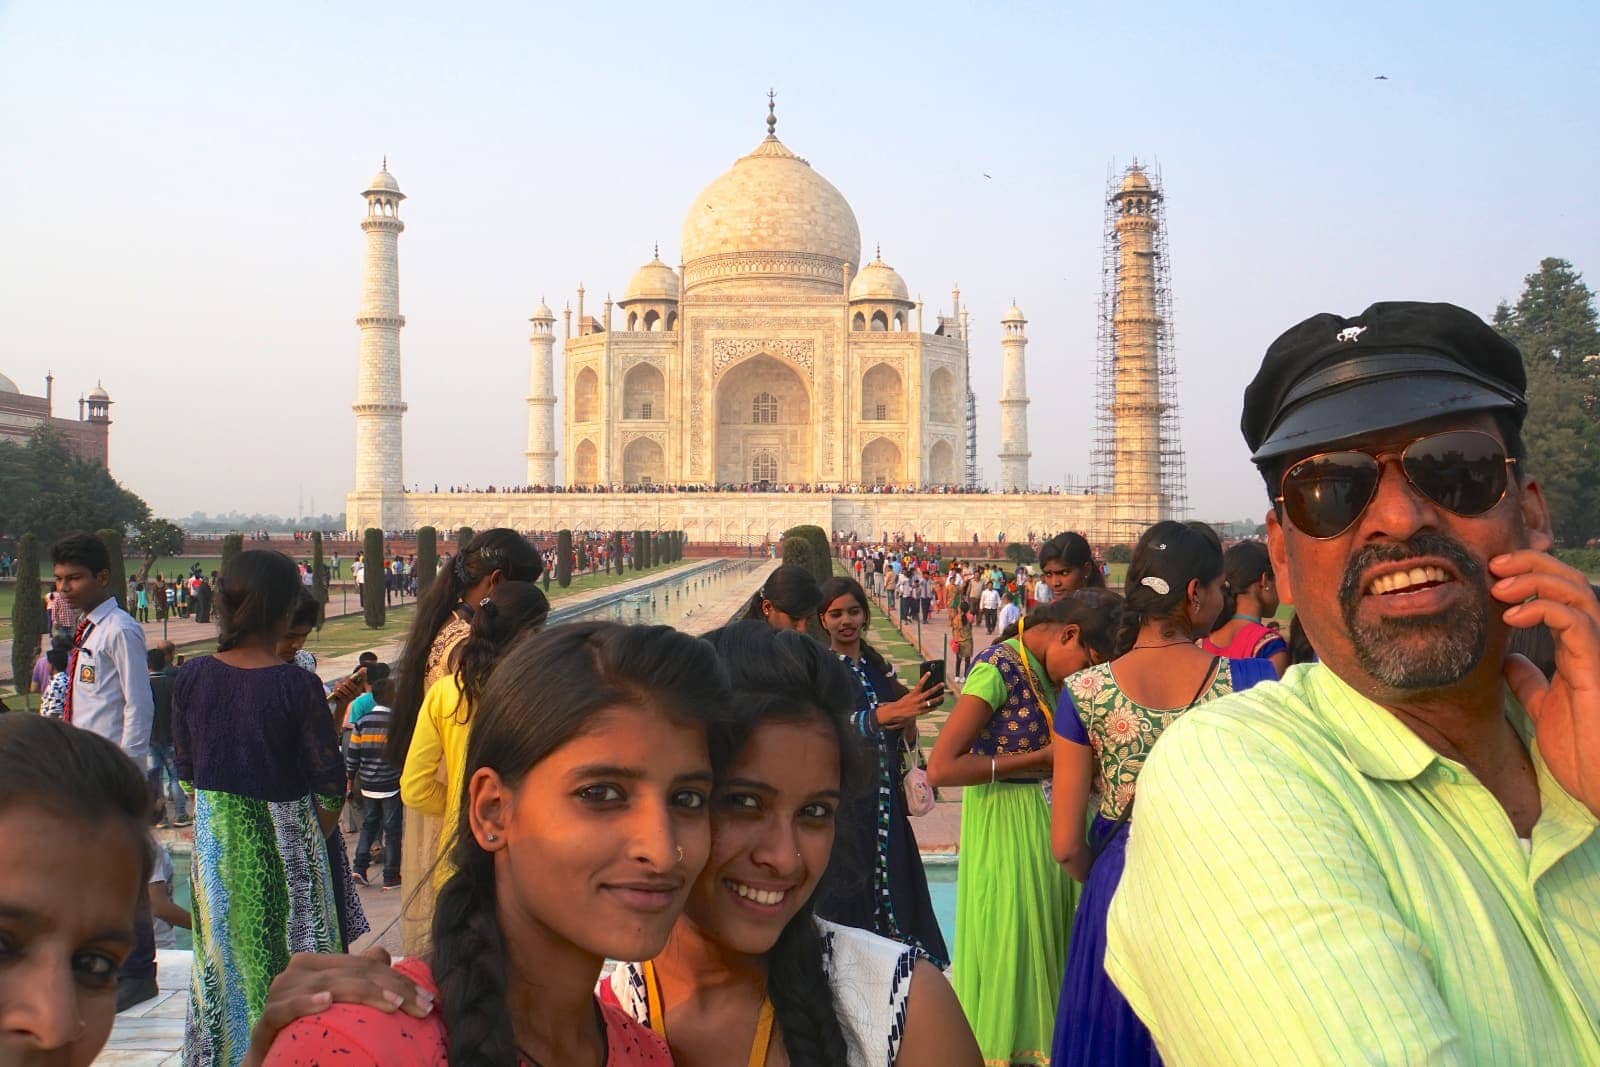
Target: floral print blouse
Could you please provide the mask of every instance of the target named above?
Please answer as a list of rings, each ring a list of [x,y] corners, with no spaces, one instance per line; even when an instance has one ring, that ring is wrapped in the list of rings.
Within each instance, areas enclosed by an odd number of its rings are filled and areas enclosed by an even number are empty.
[[[1065,740],[1091,747],[1098,770],[1095,791],[1100,797],[1099,815],[1116,821],[1134,797],[1136,781],[1150,750],[1166,728],[1188,709],[1276,676],[1268,660],[1221,660],[1210,685],[1187,707],[1168,709],[1149,708],[1134,701],[1118,687],[1109,663],[1085,669],[1069,677],[1064,684],[1055,720],[1055,731]],[[1263,675],[1258,665],[1266,665],[1267,675]]]

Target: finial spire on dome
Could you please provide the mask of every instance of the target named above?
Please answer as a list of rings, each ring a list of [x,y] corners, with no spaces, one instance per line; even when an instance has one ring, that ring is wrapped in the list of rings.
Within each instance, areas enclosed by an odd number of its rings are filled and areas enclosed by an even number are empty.
[[[881,243],[875,243],[875,262],[881,262]]]
[[[654,260],[659,261],[659,243],[658,241],[654,243]]]
[[[768,98],[769,102],[769,113],[766,120],[768,128],[768,137],[775,137],[775,129],[777,122],[775,111],[775,90],[769,88]]]
[[[385,152],[382,158],[382,162],[381,169],[383,172],[387,172],[387,157]]]

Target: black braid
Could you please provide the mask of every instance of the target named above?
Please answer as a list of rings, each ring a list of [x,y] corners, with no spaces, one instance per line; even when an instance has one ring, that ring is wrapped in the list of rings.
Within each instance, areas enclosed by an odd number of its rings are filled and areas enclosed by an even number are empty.
[[[448,1032],[448,1062],[454,1067],[513,1067],[520,1062],[507,1004],[507,956],[496,913],[493,860],[470,833],[459,836],[451,855],[460,865],[438,894],[433,921],[431,969],[440,993],[439,1010]]]
[[[808,901],[786,926],[768,955],[768,995],[773,1002],[774,1016],[792,1067],[838,1067],[851,1061],[847,1040],[823,961],[821,933],[813,916],[813,901]]]

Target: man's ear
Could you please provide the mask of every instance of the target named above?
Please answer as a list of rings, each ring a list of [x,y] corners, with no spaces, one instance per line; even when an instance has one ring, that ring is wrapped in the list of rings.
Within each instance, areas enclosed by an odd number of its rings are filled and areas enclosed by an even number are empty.
[[[1524,525],[1528,532],[1530,547],[1540,551],[1549,551],[1553,546],[1553,535],[1548,505],[1543,496],[1542,489],[1536,479],[1529,478],[1521,482],[1519,493],[1519,504]]]
[[[1285,534],[1277,513],[1276,508],[1271,508],[1265,518],[1267,545],[1273,569],[1273,574],[1280,601],[1288,606],[1295,603],[1286,552]]]

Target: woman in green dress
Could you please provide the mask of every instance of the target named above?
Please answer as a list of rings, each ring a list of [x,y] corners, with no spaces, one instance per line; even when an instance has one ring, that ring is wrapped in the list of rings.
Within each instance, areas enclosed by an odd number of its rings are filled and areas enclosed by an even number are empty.
[[[1056,1004],[1077,897],[1077,886],[1053,860],[1050,850],[1050,804],[1046,790],[1052,770],[1051,725],[1059,686],[1066,677],[1108,657],[1120,614],[1121,598],[1102,590],[1084,589],[1037,607],[975,657],[959,698],[931,754],[927,774],[935,786],[964,785],[952,982],[987,1064],[1048,1065]]]

